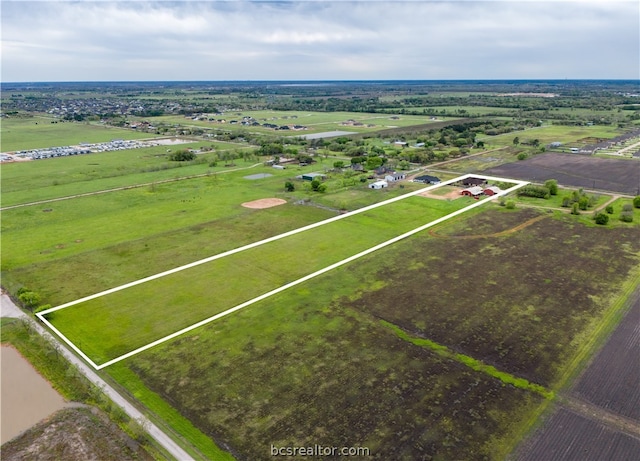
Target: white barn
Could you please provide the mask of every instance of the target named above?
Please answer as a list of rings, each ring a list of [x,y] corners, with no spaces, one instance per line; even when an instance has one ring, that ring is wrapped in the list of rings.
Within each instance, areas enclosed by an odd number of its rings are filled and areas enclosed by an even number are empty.
[[[369,186],[368,187],[372,189],[380,189],[388,187],[388,183],[386,181],[382,180],[381,181],[377,181],[373,183],[369,184]]]

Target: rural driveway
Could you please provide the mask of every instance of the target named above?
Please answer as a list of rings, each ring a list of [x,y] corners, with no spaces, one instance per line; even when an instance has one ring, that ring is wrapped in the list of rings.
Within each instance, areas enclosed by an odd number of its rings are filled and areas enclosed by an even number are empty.
[[[114,403],[120,407],[132,418],[143,422],[143,425],[149,434],[154,439],[169,453],[176,459],[180,461],[194,460],[191,456],[173,441],[173,439],[151,422],[137,409],[123,397],[112,387],[101,378],[88,366],[80,359],[69,351],[64,345],[60,343],[46,331],[43,327],[21,311],[5,293],[1,294],[1,316],[6,317],[21,318],[31,322],[35,330],[44,337],[58,346],[59,350],[70,362],[74,364],[83,375],[102,390]]]

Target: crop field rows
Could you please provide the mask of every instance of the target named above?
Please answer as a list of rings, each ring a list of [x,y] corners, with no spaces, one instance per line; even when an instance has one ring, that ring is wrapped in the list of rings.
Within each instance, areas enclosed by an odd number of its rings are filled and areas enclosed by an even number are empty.
[[[433,201],[416,195],[459,181],[465,177],[459,177],[336,217],[257,242],[40,312],[36,315],[96,369],[103,368],[289,288],[481,205],[496,197],[481,200]],[[527,183],[501,178],[487,178],[516,184],[499,195],[507,194]],[[215,287],[214,296],[208,295],[210,287]]]
[[[549,178],[555,178],[561,185],[608,191],[634,195],[638,193],[640,186],[640,162],[633,160],[606,158],[596,158],[574,154],[556,154],[546,153],[521,161],[506,164],[486,170],[487,174],[510,177],[537,182],[542,182]]]
[[[560,409],[546,422],[544,430],[539,437],[533,440],[525,453],[518,457],[518,461],[534,461],[544,459],[587,461],[616,460],[629,460],[636,459],[640,449],[640,440],[631,436],[614,431],[594,421],[565,409]]]
[[[635,420],[640,423],[640,369],[638,360],[640,356],[640,298],[636,292],[636,299],[630,310],[602,349],[574,387],[573,393],[586,400],[609,411]]]

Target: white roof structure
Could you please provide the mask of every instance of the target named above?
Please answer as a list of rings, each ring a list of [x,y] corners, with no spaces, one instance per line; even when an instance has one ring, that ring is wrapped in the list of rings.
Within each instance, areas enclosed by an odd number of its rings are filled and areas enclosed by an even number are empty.
[[[463,190],[462,193],[467,192],[474,196],[476,196],[482,194],[484,191],[482,187],[478,186],[474,186]]]

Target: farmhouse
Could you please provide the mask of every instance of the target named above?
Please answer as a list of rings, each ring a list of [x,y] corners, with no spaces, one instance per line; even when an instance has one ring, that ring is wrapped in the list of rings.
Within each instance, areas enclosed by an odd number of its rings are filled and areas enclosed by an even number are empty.
[[[484,189],[484,194],[488,196],[493,196],[503,191],[499,188],[500,187],[495,186],[491,186]]]
[[[485,185],[488,181],[485,179],[473,177],[467,177],[469,178],[465,178],[462,182],[464,186],[476,186]]]
[[[461,195],[476,197],[482,194],[483,194],[483,189],[478,186],[474,186],[469,188],[465,189],[461,192]]]
[[[414,182],[429,184],[438,184],[442,181],[438,178],[434,176],[427,175],[423,175],[415,178],[414,177]]]
[[[388,183],[386,181],[382,180],[373,183],[369,185],[369,188],[374,189],[380,189],[388,187]]]
[[[394,182],[405,179],[406,175],[403,173],[393,173],[385,176],[385,180],[389,182]]]

